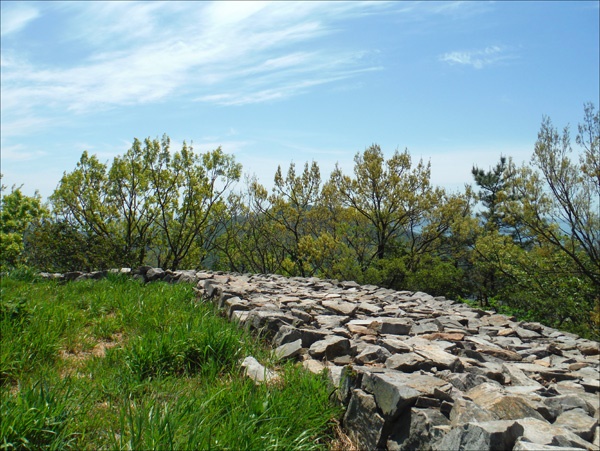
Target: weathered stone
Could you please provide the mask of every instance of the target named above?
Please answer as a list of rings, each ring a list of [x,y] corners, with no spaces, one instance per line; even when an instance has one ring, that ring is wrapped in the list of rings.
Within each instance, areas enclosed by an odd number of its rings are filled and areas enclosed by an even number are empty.
[[[421,337],[430,340],[437,340],[458,341],[462,341],[466,335],[464,332],[460,333],[456,332],[455,333],[439,332],[435,332],[437,333],[425,334],[421,335]]]
[[[369,302],[364,302],[364,301],[360,303],[358,307],[358,311],[368,314],[375,314],[383,310],[382,309],[382,308],[376,305]]]
[[[483,354],[490,355],[503,360],[510,361],[520,361],[524,358],[516,352],[504,349],[484,347],[481,347],[476,350]]]
[[[581,448],[569,447],[556,446],[550,445],[543,445],[529,442],[526,438],[520,437],[515,443],[514,448],[513,446],[512,451],[581,451]]]
[[[393,353],[404,353],[413,351],[413,347],[400,340],[392,338],[384,338],[379,341],[380,345],[385,348],[389,351]]]
[[[297,318],[301,320],[302,323],[310,323],[312,320],[312,315],[302,310],[294,308],[293,307],[290,311],[291,314]]]
[[[292,326],[286,325],[282,325],[279,329],[275,335],[273,339],[273,344],[278,347],[283,345],[287,343],[293,342],[301,338],[302,334],[298,329]]]
[[[593,445],[582,439],[567,428],[556,426],[540,420],[532,418],[526,418],[515,421],[523,428],[521,436],[528,441],[540,445],[549,445],[580,448],[591,450]]]
[[[353,315],[357,309],[358,305],[348,302],[336,300],[330,300],[324,301],[322,303],[323,306],[337,314],[344,315]]]
[[[373,396],[366,393],[359,389],[354,389],[343,420],[344,427],[348,430],[350,436],[360,449],[370,450],[374,450],[381,447],[383,438],[382,434],[385,422],[381,416],[377,411],[377,405]]]
[[[511,450],[515,444],[516,440],[522,433],[523,427],[514,421],[506,420],[494,421],[471,423],[455,427],[437,443],[432,448],[442,451],[455,450],[498,451]]]
[[[536,339],[540,337],[541,337],[541,335],[535,331],[526,329],[522,327],[518,327],[514,329],[516,333],[519,338],[524,339]]]
[[[374,395],[378,405],[385,416],[393,417],[400,411],[414,403],[419,396],[426,395],[433,396],[435,389],[443,391],[449,389],[450,385],[445,382],[435,377],[416,373],[410,374],[405,374],[390,370],[384,370],[381,372],[373,372],[365,373],[362,378],[362,389]]]
[[[317,322],[321,328],[333,329],[334,328],[339,327],[347,322],[348,322],[349,318],[345,316],[335,315],[318,315],[314,317]]]
[[[506,364],[502,365],[503,372],[507,375],[511,385],[536,386],[534,387],[541,388],[542,386],[540,383],[534,380],[529,377],[521,370],[517,366]]]
[[[381,318],[372,322],[369,327],[378,333],[382,335],[386,334],[393,335],[407,335],[410,333],[412,326],[412,322],[409,320],[401,318]]]
[[[439,325],[432,319],[418,321],[413,324],[411,332],[416,335],[426,334],[431,333],[436,333],[440,331]]]
[[[587,355],[591,355],[591,356],[600,354],[600,343],[587,340],[581,342],[577,344],[577,348],[582,354]]]
[[[387,441],[387,449],[390,451],[406,451],[411,450],[430,451],[434,442],[438,440],[443,436],[439,427],[445,425],[449,425],[447,418],[436,409],[431,409],[411,408],[407,413],[400,418],[396,426]],[[408,416],[408,418],[403,417]]]
[[[598,420],[589,416],[586,411],[580,408],[569,410],[560,414],[554,423],[555,426],[561,426],[570,430],[583,439],[590,442],[593,440],[595,430],[598,425]]]
[[[257,383],[265,382],[269,382],[275,379],[279,376],[273,371],[266,368],[262,365],[253,357],[249,356],[244,359],[241,365],[245,370],[246,375]]]
[[[385,367],[407,373],[410,373],[422,369],[427,371],[432,368],[431,362],[429,362],[422,356],[416,353],[407,353],[403,354],[394,354],[386,360]]]
[[[439,326],[439,331],[445,331],[449,329],[463,330],[465,325],[461,323],[459,319],[449,316],[440,316],[435,319],[435,323]],[[469,321],[465,321],[466,325]]]
[[[377,403],[384,415],[392,417],[415,402],[417,398],[422,393],[404,384],[404,379],[400,373],[370,373],[363,376],[362,388],[366,391],[373,394]]]
[[[426,359],[426,361],[430,362],[431,366],[440,369],[449,369],[454,372],[462,372],[464,368],[459,358],[433,345],[428,345],[415,350],[415,353]]]
[[[324,358],[328,360],[332,360],[337,357],[347,354],[350,350],[350,341],[346,338],[335,335],[332,335],[322,340],[314,342],[309,349],[309,354],[314,358]]]
[[[363,364],[365,363],[384,362],[391,356],[391,353],[383,347],[375,345],[369,345],[364,348],[355,358],[356,361]]]
[[[245,275],[206,271],[164,271],[159,268],[146,267],[133,272],[132,276],[148,282],[149,278],[174,283],[196,283],[197,302],[209,300],[224,310],[231,320],[261,331],[267,339],[273,338],[274,352],[284,358],[302,357],[302,366],[316,373],[326,370],[332,389],[338,389],[333,399],[346,406],[352,401],[354,413],[347,418],[347,432],[352,434],[355,427],[364,446],[398,449],[442,449],[441,445],[455,445],[457,449],[508,447],[514,439],[514,449],[600,448],[600,429],[596,425],[600,417],[600,344],[535,323],[523,322],[424,293],[402,292],[350,282],[270,275]],[[246,372],[258,381],[273,378],[275,374],[248,357],[245,362]],[[117,269],[90,273],[42,275],[46,278],[88,280],[121,271]],[[518,426],[495,427],[504,417]],[[355,410],[365,406],[365,419]],[[520,426],[525,436],[514,438]],[[345,365],[352,362],[365,365]]]
[[[489,381],[489,379],[483,376],[470,373],[466,372],[467,373],[450,373],[450,375],[442,378],[450,383],[459,390],[463,391],[467,391],[481,384]]]
[[[251,323],[252,328],[257,330],[272,338],[277,332],[282,325],[291,325],[294,319],[293,316],[287,314],[279,310],[258,310],[256,309],[249,312],[249,315],[247,321]]]
[[[298,340],[284,344],[276,348],[274,353],[276,357],[281,360],[293,358],[301,354],[302,348],[302,340],[298,338]]]
[[[308,359],[303,361],[302,364],[304,368],[311,372],[315,374],[318,374],[322,372],[326,369],[325,365],[319,361],[312,359]]]
[[[453,426],[457,426],[471,422],[479,422],[494,421],[499,419],[495,414],[481,407],[472,401],[463,398],[459,398],[454,401],[452,409],[450,412],[449,417]]]
[[[544,420],[540,413],[529,403],[525,399],[521,397],[506,394],[500,387],[488,383],[484,383],[470,390],[466,393],[474,402],[484,409],[495,415],[499,420],[512,420],[529,417]]]

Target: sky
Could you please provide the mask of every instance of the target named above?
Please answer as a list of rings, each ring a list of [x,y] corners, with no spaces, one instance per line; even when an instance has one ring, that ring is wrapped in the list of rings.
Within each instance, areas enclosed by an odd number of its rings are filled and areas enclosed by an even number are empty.
[[[559,129],[570,123],[574,135],[586,101],[600,107],[599,44],[600,1],[422,2],[157,2],[1,2],[1,170],[4,186],[21,185],[27,195],[38,191],[45,198],[54,191],[64,171],[71,172],[85,149],[107,164],[130,148],[134,138],[159,138],[167,133],[176,149],[185,141],[201,153],[220,147],[243,165],[243,172],[271,188],[278,164],[285,172],[292,161],[297,167],[316,160],[325,180],[337,163],[348,174],[352,173],[354,155],[377,143],[388,158],[396,149],[409,151],[415,164],[421,159],[431,162],[431,183],[455,191],[472,182],[471,169],[474,164],[487,170],[504,154],[519,162],[530,159],[543,117],[548,115]]]

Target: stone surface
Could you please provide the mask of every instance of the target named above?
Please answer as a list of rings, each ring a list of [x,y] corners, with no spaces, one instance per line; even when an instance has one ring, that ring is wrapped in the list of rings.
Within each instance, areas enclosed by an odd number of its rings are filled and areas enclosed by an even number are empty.
[[[346,407],[343,426],[361,449],[512,449],[600,449],[600,344],[532,322],[519,322],[516,318],[496,314],[422,292],[398,291],[352,282],[272,275],[239,274],[207,271],[165,271],[159,268],[143,267],[137,269],[39,275],[64,282],[102,278],[111,273],[124,273],[146,282],[192,283],[199,302],[212,301],[231,320],[258,333],[273,343],[274,353],[281,358],[298,359],[303,367],[314,373],[326,372],[332,391],[331,399]],[[250,357],[242,362],[246,374],[258,383],[273,381],[278,375]]]
[[[277,374],[273,371],[266,368],[262,365],[253,357],[249,356],[244,359],[241,365],[245,370],[246,375],[257,383],[265,382],[269,382],[277,378]]]
[[[483,450],[498,451],[511,450],[517,439],[522,433],[523,427],[513,421],[503,420],[501,421],[492,421],[476,423],[469,423],[462,426],[458,426],[454,428],[438,442],[434,445],[434,449],[442,451],[455,450],[472,450],[476,451]]]
[[[382,443],[383,435],[384,420],[377,411],[377,405],[373,396],[366,393],[359,389],[354,389],[352,393],[344,418],[344,426],[350,430],[350,436],[360,449],[371,450],[380,448]]]
[[[583,409],[577,408],[574,409],[561,413],[553,424],[556,426],[561,426],[570,430],[583,439],[591,443],[594,437],[594,433],[598,425],[598,420],[589,416]]]
[[[332,335],[322,340],[314,342],[309,349],[309,354],[314,358],[324,358],[328,360],[332,360],[337,357],[345,355],[350,351],[350,341],[346,338],[341,337],[336,335]]]
[[[592,450],[594,446],[590,443],[585,441],[568,429],[550,424],[546,422],[531,418],[517,420],[517,422],[523,429],[521,436],[528,441],[540,445],[548,445],[580,448]]]

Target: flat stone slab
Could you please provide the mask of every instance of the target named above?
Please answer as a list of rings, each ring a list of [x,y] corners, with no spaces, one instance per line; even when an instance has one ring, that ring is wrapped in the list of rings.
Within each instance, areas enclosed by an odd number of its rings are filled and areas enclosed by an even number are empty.
[[[399,291],[353,282],[262,274],[239,274],[205,271],[164,271],[160,268],[142,267],[127,273],[146,282],[153,280],[175,283],[194,283],[199,302],[212,301],[233,321],[259,332],[272,341],[275,355],[282,359],[298,359],[307,370],[318,374],[326,370],[331,387],[338,390],[332,397],[347,408],[343,426],[360,449],[419,450],[478,449],[532,450],[600,449],[600,343],[532,322],[526,322],[420,292]],[[251,356],[243,361],[244,372],[258,384],[277,380],[276,372],[264,367]],[[43,276],[60,280],[98,279],[121,269],[91,273],[47,274]]]

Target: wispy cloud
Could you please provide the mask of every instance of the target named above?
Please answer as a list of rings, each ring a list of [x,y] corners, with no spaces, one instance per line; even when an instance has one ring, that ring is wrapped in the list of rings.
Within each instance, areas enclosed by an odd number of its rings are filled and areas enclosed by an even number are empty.
[[[42,151],[32,151],[28,150],[25,146],[18,144],[17,145],[5,146],[2,147],[2,159],[5,161],[21,162],[33,160],[45,155],[47,154]]]
[[[26,25],[39,16],[39,11],[31,5],[23,3],[11,2],[3,2],[0,17],[1,17],[0,26],[0,35],[5,36],[17,32],[25,27]]]
[[[326,48],[319,45],[318,37],[337,32],[336,27],[345,18],[388,7],[385,3],[374,5],[370,3],[274,2],[70,2],[51,5],[42,11],[60,18],[62,26],[56,39],[66,48],[77,49],[78,59],[48,58],[36,59],[36,54],[20,52],[19,41],[2,42],[2,105],[3,129],[17,131],[19,123],[45,120],[121,106],[145,104],[180,98],[224,105],[240,105],[278,100],[301,94],[317,86],[357,76],[362,72],[378,69],[368,57],[370,50],[359,48]],[[16,32],[41,13],[26,4],[23,8],[3,8],[2,34]],[[27,37],[34,40],[35,33]]]
[[[440,60],[447,63],[471,66],[476,69],[481,69],[487,66],[493,65],[513,58],[513,56],[507,52],[505,48],[495,45],[493,46],[489,46],[481,50],[461,51],[448,52],[440,56]]]

